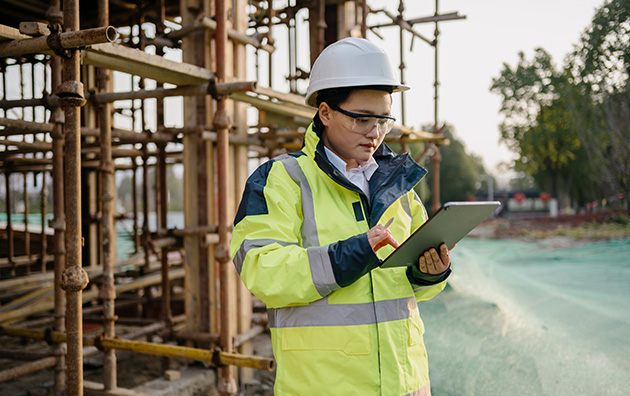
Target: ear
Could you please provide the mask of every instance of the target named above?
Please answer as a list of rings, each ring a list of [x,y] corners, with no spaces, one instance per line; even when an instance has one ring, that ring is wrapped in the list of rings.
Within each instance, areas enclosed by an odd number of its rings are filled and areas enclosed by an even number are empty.
[[[318,110],[319,116],[322,123],[325,127],[328,127],[331,121],[332,111],[332,110],[328,104],[324,102],[322,102],[319,107]]]

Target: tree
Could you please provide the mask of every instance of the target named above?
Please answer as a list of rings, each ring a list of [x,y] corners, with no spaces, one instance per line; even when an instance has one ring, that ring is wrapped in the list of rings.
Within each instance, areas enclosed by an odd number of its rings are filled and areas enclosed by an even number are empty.
[[[570,67],[574,84],[579,87],[579,100],[575,100],[575,116],[578,121],[578,130],[593,169],[600,181],[600,188],[610,194],[623,192],[626,198],[627,211],[630,215],[630,115],[628,110],[630,103],[630,87],[628,83],[630,72],[630,0],[615,0],[606,2],[596,13],[591,24],[583,34],[581,42],[572,57]]]
[[[494,79],[490,90],[502,96],[502,105],[500,111],[505,117],[500,126],[501,140],[518,155],[514,165],[516,171],[523,171],[539,179],[541,175],[546,175],[550,181],[552,197],[558,198],[559,179],[576,158],[575,153],[579,148],[581,143],[573,126],[571,102],[563,94],[570,84],[569,77],[564,71],[558,71],[554,66],[550,55],[542,48],[537,48],[533,60],[528,61],[523,53],[519,53],[519,61],[515,68],[505,63],[500,76]]]
[[[440,151],[442,158],[440,165],[440,195],[442,202],[467,200],[477,192],[487,188],[487,174],[483,165],[480,157],[473,155],[467,153],[464,143],[458,139],[452,126],[447,125],[443,133],[450,141],[449,145],[440,147]],[[432,184],[433,174],[432,163],[428,157],[425,166],[429,172],[423,181],[430,188]],[[427,208],[431,207],[431,201],[430,197],[423,197]],[[431,126],[427,126],[424,130],[428,130]]]

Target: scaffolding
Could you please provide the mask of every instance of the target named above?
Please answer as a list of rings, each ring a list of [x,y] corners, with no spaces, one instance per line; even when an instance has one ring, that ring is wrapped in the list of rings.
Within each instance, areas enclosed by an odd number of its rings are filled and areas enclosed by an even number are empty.
[[[4,219],[0,224],[0,335],[46,340],[52,346],[49,353],[29,354],[19,351],[0,351],[1,358],[32,360],[0,373],[1,382],[54,366],[55,394],[83,395],[84,390],[97,391],[83,379],[83,358],[101,352],[105,366],[101,394],[131,394],[117,385],[116,349],[161,356],[164,370],[170,367],[169,357],[206,362],[218,371],[217,389],[223,396],[237,393],[237,377],[241,383],[253,375],[247,368],[272,370],[274,360],[253,355],[251,339],[266,331],[267,322],[254,314],[253,298],[237,277],[228,253],[231,224],[251,163],[299,149],[314,112],[299,93],[299,83],[309,77],[298,65],[300,16],[308,9],[308,32],[311,65],[326,44],[349,35],[365,37],[379,27],[396,26],[400,29],[401,79],[404,84],[404,31],[436,48],[434,127],[432,132],[416,131],[404,126],[404,98],[402,123],[387,138],[407,151],[409,143],[424,142],[425,150],[418,160],[432,152],[435,170],[439,164],[439,145],[449,144],[438,124],[438,89],[437,72],[438,22],[463,18],[456,13],[439,15],[437,1],[434,16],[405,21],[402,0],[397,13],[371,9],[366,1],[299,0],[279,1],[239,0],[193,0],[181,1],[99,0],[97,7],[85,0],[22,1],[1,1],[0,32],[0,167],[4,184]],[[184,226],[169,224],[169,176],[177,166],[181,171]],[[116,205],[118,177],[131,174],[131,210],[121,214]],[[117,223],[131,222],[132,255],[118,260]],[[287,93],[274,89],[274,64],[288,60]],[[288,59],[277,59],[276,48],[279,30],[287,34]],[[430,40],[413,29],[415,23],[435,22],[435,37]],[[389,25],[367,26],[368,15],[382,13],[392,20]],[[83,333],[84,323],[100,322],[101,335],[87,338]],[[120,339],[115,324],[136,324],[137,328]],[[40,209],[38,225],[30,223],[30,206]],[[162,342],[135,341],[149,335],[159,335]],[[266,59],[268,76],[260,76],[260,64]],[[439,203],[439,184],[434,186],[434,203]],[[246,79],[255,62],[255,81]],[[181,121],[172,121],[171,112],[180,114]],[[124,88],[114,86],[118,81],[129,82]],[[118,317],[116,311],[132,314]],[[31,203],[36,192],[39,203]],[[173,345],[173,340],[188,346]]]

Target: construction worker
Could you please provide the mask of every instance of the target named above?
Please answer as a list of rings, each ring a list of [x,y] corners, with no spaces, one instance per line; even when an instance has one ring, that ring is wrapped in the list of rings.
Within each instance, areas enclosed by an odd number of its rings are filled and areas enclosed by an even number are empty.
[[[301,151],[279,156],[261,165],[249,178],[235,219],[230,254],[246,287],[267,305],[274,354],[277,365],[274,392],[278,395],[430,395],[427,357],[423,339],[424,328],[417,306],[418,301],[430,299],[444,289],[450,270],[450,257],[445,245],[424,253],[416,267],[379,268],[379,263],[428,218],[424,207],[413,188],[427,172],[406,154],[397,155],[382,142],[396,120],[391,115],[392,93],[409,89],[397,81],[384,51],[366,39],[346,38],[330,45],[322,52],[312,67],[306,102],[319,110],[306,132],[304,146]]]

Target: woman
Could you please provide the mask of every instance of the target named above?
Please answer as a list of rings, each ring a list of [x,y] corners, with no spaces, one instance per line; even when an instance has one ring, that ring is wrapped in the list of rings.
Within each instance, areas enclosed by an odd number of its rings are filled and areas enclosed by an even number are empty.
[[[319,109],[305,135],[305,143],[301,151],[280,156],[260,166],[248,179],[234,225],[231,252],[235,265],[245,285],[267,305],[277,371],[274,391],[276,395],[430,395],[427,358],[422,336],[424,329],[418,312],[417,301],[430,299],[441,291],[450,272],[450,257],[445,245],[424,253],[417,267],[378,268],[379,263],[426,220],[426,212],[413,188],[427,172],[407,155],[396,155],[382,141],[396,121],[391,115],[391,93],[408,89],[397,82],[384,52],[366,39],[346,38],[327,47],[313,65],[306,101]]]

